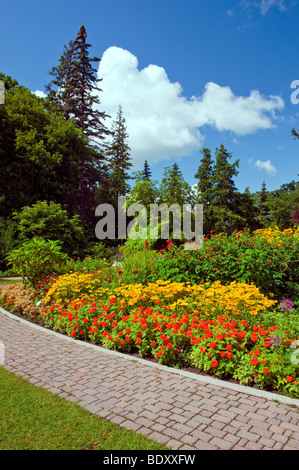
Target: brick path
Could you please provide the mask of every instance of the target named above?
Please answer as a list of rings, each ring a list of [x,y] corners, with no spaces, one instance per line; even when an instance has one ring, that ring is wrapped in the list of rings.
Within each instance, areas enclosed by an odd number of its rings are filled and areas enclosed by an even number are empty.
[[[277,402],[277,395],[253,390],[233,384],[227,384],[211,378],[176,370],[139,360],[74,340],[18,319],[0,309],[0,339],[5,345],[5,368],[35,384],[67,399],[77,403],[91,412],[117,424],[135,431],[167,445],[171,449],[190,450],[226,449],[299,450],[299,400],[279,398],[282,402]]]

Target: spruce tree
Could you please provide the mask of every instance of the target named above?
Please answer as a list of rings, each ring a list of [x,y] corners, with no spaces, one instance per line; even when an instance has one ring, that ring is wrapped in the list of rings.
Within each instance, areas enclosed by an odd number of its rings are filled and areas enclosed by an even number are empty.
[[[89,49],[91,46],[87,41],[87,34],[84,25],[82,25],[75,40],[70,41],[68,47],[64,46],[64,52],[59,61],[60,63],[57,67],[53,67],[50,73],[54,78],[46,87],[49,93],[48,100],[57,105],[64,114],[65,118],[75,120],[76,124],[89,139],[96,148],[99,148],[99,141],[103,140],[110,132],[104,124],[105,119],[110,117],[104,112],[100,112],[95,105],[100,105],[99,95],[94,91],[101,92],[102,90],[97,84],[103,80],[97,78],[97,71],[92,64],[100,61],[101,59],[97,57],[89,57]],[[54,85],[57,89],[52,89]]]
[[[150,167],[147,160],[145,160],[144,164],[143,175],[142,179],[145,181],[146,180],[150,180],[152,175],[150,168]]]
[[[132,166],[130,154],[130,148],[127,143],[128,135],[126,131],[126,123],[121,105],[119,107],[116,119],[112,125],[112,130],[113,138],[111,144],[107,146],[106,155],[108,158],[108,165],[110,185],[110,193],[113,204],[117,205],[118,196],[126,196],[129,190],[129,185],[127,181],[130,177],[128,171]]]
[[[226,206],[232,209],[231,205],[234,193],[236,189],[235,184],[233,178],[237,176],[238,172],[237,168],[239,164],[239,160],[235,161],[234,163],[230,164],[228,160],[232,158],[232,154],[228,152],[222,144],[220,149],[216,148],[215,157],[215,162],[213,170],[213,177],[212,177],[214,188],[214,192],[212,200],[214,205],[221,206]]]
[[[259,223],[262,228],[266,228],[269,224],[269,209],[267,203],[267,194],[266,185],[264,181],[263,181],[261,190],[259,194],[258,209],[259,214],[258,217]]]
[[[213,174],[212,178],[213,188],[213,193],[210,206],[212,214],[213,226],[213,230],[217,232],[222,231],[230,232],[234,230],[239,218],[237,215],[236,200],[235,196],[236,190],[235,184],[233,179],[238,173],[237,168],[239,164],[239,160],[238,160],[231,164],[228,160],[232,158],[232,154],[228,152],[222,144],[219,149],[216,147],[215,158],[215,162],[213,168]]]
[[[204,233],[208,233],[212,229],[211,210],[210,205],[212,200],[213,192],[213,164],[211,156],[211,151],[207,148],[203,148],[201,152],[203,156],[200,161],[201,163],[198,168],[197,173],[193,176],[197,179],[199,179],[196,190],[198,203],[203,204],[203,227]]]
[[[60,113],[67,119],[71,119],[82,132],[83,138],[88,140],[89,151],[79,156],[79,173],[77,186],[74,190],[72,195],[73,205],[72,212],[78,212],[82,220],[92,220],[93,208],[96,204],[94,198],[96,193],[99,193],[99,185],[104,187],[106,183],[105,178],[105,163],[104,140],[110,133],[104,123],[108,115],[98,109],[100,104],[99,93],[101,89],[97,86],[101,80],[97,79],[96,70],[92,64],[100,61],[98,57],[89,58],[89,49],[91,45],[87,43],[87,35],[84,25],[82,25],[75,40],[69,43],[60,59],[60,64],[49,73],[55,78],[46,86],[48,93],[48,106],[50,110]]]
[[[211,201],[213,192],[213,184],[212,180],[213,174],[213,165],[211,157],[211,151],[207,148],[202,148],[201,152],[203,156],[201,160],[200,159],[201,163],[194,177],[200,181],[197,184],[197,189],[198,199],[201,204],[209,205]]]

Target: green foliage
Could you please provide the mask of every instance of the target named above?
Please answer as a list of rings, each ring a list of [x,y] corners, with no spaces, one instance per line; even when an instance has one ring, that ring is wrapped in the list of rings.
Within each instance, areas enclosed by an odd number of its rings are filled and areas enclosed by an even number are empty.
[[[82,226],[78,215],[69,218],[67,211],[62,208],[60,204],[57,204],[52,201],[48,202],[44,201],[39,201],[29,207],[24,207],[19,213],[15,212],[13,217],[17,224],[19,235],[19,243],[29,240],[35,237],[39,237],[51,240],[59,240],[62,246],[62,250],[70,256],[83,256],[87,245]]]
[[[291,184],[282,186],[279,190],[274,191],[268,195],[267,200],[267,204],[269,208],[269,212],[271,217],[271,222],[272,226],[277,226],[281,230],[283,230],[297,225],[296,221],[292,217],[293,212],[299,209],[299,182]]]
[[[128,193],[129,187],[127,180],[130,178],[127,172],[132,166],[130,154],[130,149],[127,143],[128,135],[126,131],[126,125],[121,105],[119,108],[116,119],[113,123],[112,129],[113,137],[111,144],[107,147],[106,154],[109,160],[108,166],[110,182],[110,192],[112,200],[112,203],[117,204],[119,196],[124,196]]]
[[[67,204],[71,213],[76,197],[75,189],[79,171],[79,157],[85,156],[89,151],[86,146],[86,141],[82,137],[81,131],[74,126],[73,122],[65,120],[62,116],[45,110],[45,101],[21,86],[13,86],[6,94],[5,106],[0,106],[0,216],[10,217],[12,211],[17,211],[40,200],[54,201],[58,203]]]
[[[34,286],[39,281],[49,275],[58,274],[68,258],[66,254],[62,253],[59,241],[45,240],[41,238],[34,237],[33,239],[25,242],[18,248],[14,249],[7,257],[8,264],[11,264],[16,273],[24,279],[27,278],[31,285]]]
[[[182,246],[178,248],[172,245],[167,255],[154,262],[153,272],[150,276],[151,282],[159,279],[176,281],[178,282],[189,281],[193,284],[199,284],[203,282],[213,282],[218,280],[225,284],[235,281],[255,284],[265,295],[274,294],[278,300],[284,297],[293,298],[298,298],[299,272],[299,239],[285,234],[281,235],[280,241],[268,241],[256,231],[249,237],[249,232],[246,230],[242,232],[235,232],[231,235],[224,233],[213,235],[209,238],[205,238],[203,245],[199,250],[187,250]]]
[[[9,252],[15,247],[16,243],[15,239],[16,237],[16,233],[17,229],[16,222],[11,219],[6,219],[0,216],[0,271],[6,270],[7,264],[5,259]]]
[[[87,273],[94,273],[108,267],[109,265],[108,261],[101,258],[96,258],[94,257],[88,256],[83,259],[77,258],[79,259],[72,259],[68,260],[66,264],[60,269],[60,274],[65,274],[70,272]]]
[[[120,262],[117,269],[122,271],[121,277],[124,284],[134,284],[139,283],[143,284],[147,282],[147,279],[151,271],[154,258],[157,257],[157,251],[149,249],[144,249],[141,251],[132,251],[127,247],[120,251],[122,251],[123,256],[120,260]]]
[[[192,189],[188,183],[184,179],[181,171],[177,163],[174,163],[173,165],[164,169],[163,177],[159,189],[159,203],[164,203],[168,205],[177,204],[183,207],[183,204],[189,204],[193,207],[194,203],[195,195]]]

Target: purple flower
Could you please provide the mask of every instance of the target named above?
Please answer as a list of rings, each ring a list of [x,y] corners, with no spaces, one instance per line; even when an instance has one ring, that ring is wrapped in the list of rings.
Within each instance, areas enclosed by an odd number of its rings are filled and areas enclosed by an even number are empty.
[[[272,335],[270,338],[270,343],[275,346],[274,347],[278,348],[282,339],[277,335]]]
[[[287,299],[282,299],[280,305],[280,311],[284,313],[284,312],[288,313],[292,312],[293,308],[293,302],[291,300]]]

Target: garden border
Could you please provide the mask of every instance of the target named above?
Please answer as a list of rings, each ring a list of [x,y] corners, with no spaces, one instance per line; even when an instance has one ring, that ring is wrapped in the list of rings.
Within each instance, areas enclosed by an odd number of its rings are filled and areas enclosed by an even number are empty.
[[[135,362],[137,361],[147,366],[170,372],[196,380],[200,382],[214,385],[223,388],[228,388],[244,394],[260,397],[277,402],[298,407],[299,409],[299,399],[297,399],[259,389],[257,389],[244,385],[229,382],[213,377],[194,373],[180,369],[173,368],[138,357],[125,354],[118,351],[111,350],[98,345],[93,344],[64,335],[60,333],[41,326],[19,317],[8,311],[0,307],[0,313],[5,315],[18,322],[24,323],[29,326],[51,335],[57,336],[61,339],[79,344],[84,347],[99,350],[104,353],[119,357]]]

